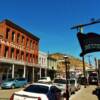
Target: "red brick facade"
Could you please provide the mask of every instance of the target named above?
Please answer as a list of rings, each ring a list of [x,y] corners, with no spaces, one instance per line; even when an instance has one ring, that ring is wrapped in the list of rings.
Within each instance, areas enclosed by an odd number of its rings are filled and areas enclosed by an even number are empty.
[[[0,23],[0,57],[2,57],[18,60],[23,61],[25,62],[37,64],[38,62],[38,50],[39,38],[38,38],[25,30],[15,24],[8,20],[4,20],[4,21]]]

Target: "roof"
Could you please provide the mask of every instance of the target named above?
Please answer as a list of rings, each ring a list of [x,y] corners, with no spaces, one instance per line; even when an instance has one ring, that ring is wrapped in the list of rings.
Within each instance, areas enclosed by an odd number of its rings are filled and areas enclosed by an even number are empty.
[[[4,23],[13,28],[29,36],[32,38],[36,39],[37,41],[41,40],[39,38],[26,30],[18,25],[7,19],[4,20],[0,23]]]
[[[34,83],[31,85],[40,85],[50,87],[52,86],[52,84],[48,84],[40,83]]]

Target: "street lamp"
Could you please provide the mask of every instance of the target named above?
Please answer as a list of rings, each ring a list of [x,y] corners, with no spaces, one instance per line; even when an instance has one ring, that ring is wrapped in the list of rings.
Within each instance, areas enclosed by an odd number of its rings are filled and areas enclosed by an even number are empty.
[[[68,89],[69,91],[68,87],[69,89],[68,85],[68,81],[67,81],[69,78],[69,68],[68,68],[70,63],[69,60],[68,56],[64,56],[65,64],[65,68],[66,80],[66,100],[69,100],[69,93]]]

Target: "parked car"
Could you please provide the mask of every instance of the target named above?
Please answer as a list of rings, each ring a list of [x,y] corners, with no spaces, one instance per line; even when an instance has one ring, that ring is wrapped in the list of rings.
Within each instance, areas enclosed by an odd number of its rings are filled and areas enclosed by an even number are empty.
[[[68,79],[67,82],[69,88],[70,94],[75,93],[76,89],[75,85],[75,81],[72,77],[72,79]]]
[[[75,90],[78,91],[76,90],[80,90],[81,86],[77,78],[71,78],[70,80],[74,81],[73,82],[74,87],[75,85]]]
[[[89,74],[88,80],[89,84],[93,84],[97,85],[98,83],[98,76],[96,72],[93,72]]]
[[[6,88],[10,88],[23,87],[28,83],[26,79],[24,78],[19,78],[15,79],[9,79],[4,81],[1,85],[2,90],[3,89]]]
[[[51,78],[49,77],[42,77],[37,81],[40,83],[51,83]]]
[[[34,83],[30,85],[23,90],[16,92],[11,96],[10,100],[61,100],[61,93],[60,95],[61,90],[55,86],[54,86],[50,84],[36,83]]]
[[[68,78],[67,82],[65,78],[55,78],[53,82],[53,85],[58,87],[58,88],[62,90],[61,94],[64,96],[66,95],[66,82],[68,85],[69,96],[73,93],[75,93],[75,86],[73,80],[69,79]]]
[[[82,85],[88,84],[87,83],[87,78],[83,76],[82,76],[78,78],[78,82]]]

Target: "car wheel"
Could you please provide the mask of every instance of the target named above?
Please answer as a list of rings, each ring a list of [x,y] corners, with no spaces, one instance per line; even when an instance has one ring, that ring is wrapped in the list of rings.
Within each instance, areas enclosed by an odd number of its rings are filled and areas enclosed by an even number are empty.
[[[14,89],[15,87],[15,85],[12,85],[11,88]]]
[[[25,88],[26,84],[25,85],[24,83],[23,88]]]

